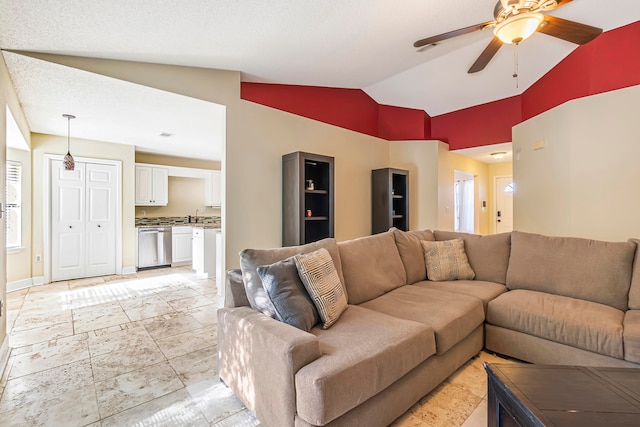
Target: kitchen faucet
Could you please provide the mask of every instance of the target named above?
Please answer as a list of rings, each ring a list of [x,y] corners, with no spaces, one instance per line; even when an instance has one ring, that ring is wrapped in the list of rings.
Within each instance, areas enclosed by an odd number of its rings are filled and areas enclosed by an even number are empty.
[[[198,215],[199,211],[200,210],[196,209],[195,222],[196,223],[198,223]]]

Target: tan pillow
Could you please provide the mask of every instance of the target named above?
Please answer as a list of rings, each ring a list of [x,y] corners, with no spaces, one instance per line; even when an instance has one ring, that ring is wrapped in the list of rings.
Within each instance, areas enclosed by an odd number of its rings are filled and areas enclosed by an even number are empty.
[[[305,287],[316,307],[323,323],[323,329],[327,329],[335,323],[347,307],[347,299],[332,259],[329,253],[326,249],[322,248],[318,250],[307,254],[296,255],[294,258],[299,275]]]
[[[464,241],[458,237],[458,239],[443,241],[421,241],[423,249],[427,273],[427,278],[432,281],[467,280],[474,280],[475,274],[469,263],[464,248]]]

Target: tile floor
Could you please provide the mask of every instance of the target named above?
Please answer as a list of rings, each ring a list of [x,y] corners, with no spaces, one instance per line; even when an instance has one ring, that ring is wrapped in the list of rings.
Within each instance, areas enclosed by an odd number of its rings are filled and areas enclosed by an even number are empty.
[[[216,374],[216,310],[221,304],[214,281],[197,279],[193,271],[187,268],[150,270],[127,276],[112,276],[53,283],[7,294],[7,318],[11,350],[9,362],[0,382],[0,426],[88,426],[93,427],[154,426],[256,426],[259,422],[226,387],[220,383]],[[505,361],[483,352],[464,366],[394,423],[395,427],[432,426],[486,426],[486,382],[482,361]]]

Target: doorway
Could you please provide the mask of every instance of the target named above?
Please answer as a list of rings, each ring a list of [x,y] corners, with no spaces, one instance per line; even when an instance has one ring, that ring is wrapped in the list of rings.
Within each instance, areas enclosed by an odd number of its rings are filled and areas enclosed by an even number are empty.
[[[495,189],[494,191],[496,203],[495,209],[496,217],[495,229],[497,233],[511,232],[513,229],[513,194],[515,189],[512,176],[495,177]]]
[[[475,189],[475,182],[474,175],[454,170],[454,231],[459,232],[474,233],[475,229],[474,195]]]

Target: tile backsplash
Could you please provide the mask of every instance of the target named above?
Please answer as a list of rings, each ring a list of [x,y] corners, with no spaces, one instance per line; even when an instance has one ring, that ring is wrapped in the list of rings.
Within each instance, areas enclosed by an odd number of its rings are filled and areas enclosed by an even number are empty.
[[[204,225],[216,227],[220,227],[221,223],[221,220],[219,216],[198,216],[198,223],[195,222],[195,216],[191,216],[191,221],[190,223],[188,215],[183,217],[171,217],[135,218],[135,227],[156,227],[169,226],[192,225]]]

